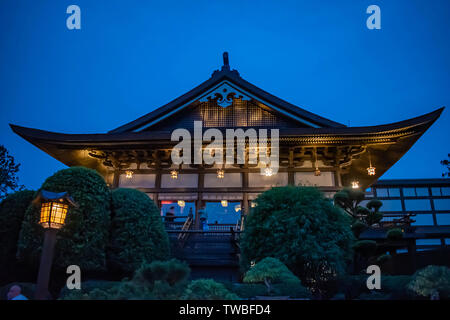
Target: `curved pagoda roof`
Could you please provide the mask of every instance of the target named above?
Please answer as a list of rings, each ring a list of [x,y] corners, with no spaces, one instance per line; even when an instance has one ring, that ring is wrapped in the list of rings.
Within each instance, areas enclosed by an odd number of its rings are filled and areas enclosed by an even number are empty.
[[[173,128],[165,126],[177,117],[185,117],[188,111],[205,103],[213,102],[215,108],[225,110],[237,100],[252,103],[272,114],[289,122],[289,126],[279,126],[280,146],[296,146],[334,148],[345,146],[370,146],[372,162],[377,163],[377,177],[368,177],[365,173],[368,161],[368,153],[363,153],[354,159],[348,176],[360,177],[361,186],[367,186],[373,182],[403,156],[415,142],[437,119],[443,111],[443,107],[427,114],[403,121],[382,125],[358,127],[349,127],[327,119],[291,104],[255,86],[242,78],[236,70],[231,70],[228,61],[228,56],[225,52],[223,68],[213,72],[212,76],[200,85],[165,105],[137,119],[105,133],[95,134],[65,134],[18,126],[11,124],[12,131],[58,160],[69,166],[80,165],[90,167],[102,172],[107,170],[102,160],[91,156],[91,150],[130,150],[173,146],[177,142],[170,142]],[[217,127],[223,131],[230,126]]]

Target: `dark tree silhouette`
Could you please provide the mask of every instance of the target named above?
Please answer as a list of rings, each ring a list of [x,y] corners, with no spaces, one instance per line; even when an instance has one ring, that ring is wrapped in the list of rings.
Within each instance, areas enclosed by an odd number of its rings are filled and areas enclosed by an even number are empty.
[[[0,201],[4,198],[10,193],[18,190],[22,190],[24,187],[18,184],[18,179],[17,174],[19,170],[20,164],[16,164],[13,156],[11,156],[6,148],[2,145],[0,145]]]
[[[442,159],[440,163],[447,168],[447,172],[443,172],[442,175],[442,177],[450,177],[450,155],[449,153],[448,156],[449,159],[443,160]]]

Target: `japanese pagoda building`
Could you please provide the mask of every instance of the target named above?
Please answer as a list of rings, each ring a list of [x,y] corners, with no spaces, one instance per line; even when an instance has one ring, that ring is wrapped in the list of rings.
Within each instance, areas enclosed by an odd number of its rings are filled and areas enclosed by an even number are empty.
[[[65,134],[11,125],[13,131],[48,154],[68,166],[83,166],[97,170],[112,188],[125,187],[138,189],[146,193],[159,205],[165,201],[194,203],[196,209],[208,202],[230,201],[239,202],[243,213],[247,213],[254,199],[262,192],[274,186],[297,185],[317,185],[328,197],[344,186],[360,187],[364,189],[376,182],[378,178],[401,158],[441,114],[443,107],[418,117],[390,124],[360,127],[349,127],[322,117],[280,99],[244,80],[237,71],[230,68],[228,54],[224,53],[224,63],[220,70],[214,71],[210,78],[188,92],[165,105],[135,120],[106,133],[96,134]],[[204,163],[176,165],[172,163],[171,150],[179,141],[171,141],[171,134],[175,129],[182,128],[194,132],[194,121],[202,121],[203,129],[216,128],[225,133],[225,129],[279,129],[279,171],[275,174],[261,175],[260,165],[247,162],[242,164],[208,165]],[[246,145],[247,156],[252,146]],[[211,142],[203,141],[203,148]]]

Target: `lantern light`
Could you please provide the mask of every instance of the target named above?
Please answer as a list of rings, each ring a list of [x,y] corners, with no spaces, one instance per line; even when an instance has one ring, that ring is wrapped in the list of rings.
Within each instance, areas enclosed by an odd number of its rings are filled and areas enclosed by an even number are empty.
[[[221,203],[222,207],[227,207],[228,205],[228,201],[226,200],[221,200]]]
[[[351,184],[353,189],[355,189],[359,188],[359,182],[355,180],[356,181],[352,181]]]
[[[270,167],[266,167],[264,170],[264,175],[268,177],[272,176],[273,174],[273,169]]]
[[[236,212],[242,211],[241,210],[241,205],[239,204],[234,207]]]
[[[128,170],[124,173],[126,174],[126,178],[131,179],[133,176],[133,171],[129,170]]]
[[[367,169],[368,175],[373,176],[377,173],[375,171],[376,169],[376,168],[372,166],[371,159],[371,155],[369,151],[369,167]]]
[[[251,201],[250,205],[252,209],[253,208],[257,206],[256,202],[252,201]]]
[[[70,205],[77,206],[73,200],[68,194],[67,192],[59,193],[50,192],[42,189],[38,196],[33,202],[36,203],[41,203],[41,207],[40,218],[39,224],[46,229],[60,229],[64,225],[69,206]]]
[[[169,173],[171,174],[171,178],[174,179],[178,179],[178,172],[177,170],[173,170]]]
[[[317,166],[314,172],[315,177],[316,176],[320,176],[321,174],[321,172]]]
[[[178,200],[177,204],[178,204],[179,207],[184,208],[185,206],[185,201],[183,200]]]
[[[219,169],[218,171],[217,169],[217,178],[219,179],[223,179],[224,177],[224,171],[223,169]]]

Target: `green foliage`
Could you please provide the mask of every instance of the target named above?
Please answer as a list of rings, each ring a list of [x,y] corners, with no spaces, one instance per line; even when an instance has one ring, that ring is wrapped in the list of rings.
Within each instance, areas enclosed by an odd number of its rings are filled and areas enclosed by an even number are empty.
[[[345,299],[350,299],[375,300],[379,298],[383,299],[404,300],[410,300],[415,298],[414,293],[408,289],[408,285],[411,280],[411,276],[405,275],[399,275],[395,276],[387,275],[381,275],[381,289],[375,291],[381,294],[373,296],[369,294],[373,291],[368,289],[366,283],[369,275],[365,274],[358,275],[350,275],[340,278],[338,284],[340,293],[345,295]]]
[[[359,220],[357,220],[352,224],[351,228],[353,232],[356,237],[360,237],[359,236],[362,232],[363,231],[368,227],[365,223]]]
[[[383,254],[376,258],[378,259],[376,260],[378,265],[381,265],[391,260],[392,258],[392,256],[388,254]]]
[[[211,279],[199,279],[191,282],[187,287],[181,299],[192,300],[238,300],[239,298],[237,295],[227,290],[224,285],[215,281]]]
[[[248,299],[253,298],[256,296],[263,296],[267,294],[267,288],[264,284],[258,283],[234,283],[232,287],[232,290],[235,294],[243,299]]]
[[[271,257],[267,257],[262,260],[255,265],[247,271],[244,277],[243,281],[246,283],[263,283],[267,281],[272,283],[291,282],[295,282],[300,280],[279,260]]]
[[[34,298],[35,290],[35,285],[34,283],[20,282],[15,282],[7,284],[1,287],[0,288],[0,300],[7,300],[7,294],[12,286],[17,285],[21,287],[21,294],[28,298],[28,299],[32,299]]]
[[[11,191],[21,190],[23,187],[18,184],[18,179],[17,174],[19,170],[20,164],[16,164],[14,157],[10,155],[7,149],[2,145],[0,145],[0,200],[4,199]]]
[[[420,296],[429,297],[438,293],[441,299],[446,299],[450,298],[450,268],[443,266],[438,266],[430,265],[420,270],[415,273],[411,282],[409,283],[408,288]]]
[[[187,281],[190,275],[190,270],[187,264],[184,262],[179,261],[175,259],[172,259],[167,261],[155,261],[149,264],[143,264],[136,272],[133,278],[134,281],[137,282],[145,283],[151,286],[157,281],[162,281],[166,282],[171,286]]]
[[[268,294],[271,294],[272,290],[272,284],[275,283],[284,284],[281,288],[284,292],[288,292],[290,288],[292,291],[298,287],[299,289],[304,288],[302,285],[300,280],[279,260],[271,257],[267,257],[262,260],[255,265],[247,271],[244,277],[243,281],[246,283],[263,283],[266,285]]]
[[[143,262],[151,262],[157,260],[164,260],[168,258],[169,254],[169,240],[160,216],[159,210],[151,199],[143,192],[133,189],[117,189],[112,192],[112,207],[111,242],[108,251],[108,266],[112,269],[127,272],[132,272],[138,268]]]
[[[389,230],[388,229],[387,235],[387,239],[392,240],[398,240],[403,238],[403,233],[402,229],[398,228],[393,228]]]
[[[93,300],[99,300],[95,296],[96,293],[102,292],[106,292],[116,286],[121,282],[111,281],[90,280],[81,283],[81,290],[71,290],[64,286],[61,290],[59,295],[59,299],[66,300],[81,300],[86,299],[89,297]],[[92,294],[95,289],[97,291]]]
[[[242,258],[242,267],[247,270],[251,261],[259,261],[266,257],[275,257],[285,264],[306,283],[311,284],[313,280],[316,287],[332,278],[338,273],[343,273],[352,257],[351,246],[354,238],[350,228],[349,218],[331,203],[318,189],[310,187],[289,187],[273,188],[260,195],[256,200],[257,206],[252,209],[247,219],[241,240]]]
[[[373,199],[368,202],[365,207],[358,205],[363,201],[365,196],[364,192],[358,189],[345,188],[340,191],[336,193],[334,197],[334,201],[335,205],[345,210],[348,214],[354,218],[359,220],[369,226],[377,223],[383,218],[383,214],[379,210],[382,205],[382,202],[376,199]],[[361,233],[363,230],[357,230]]]
[[[81,167],[73,167],[68,169],[61,170],[45,180],[41,188],[53,192],[62,192],[67,191],[78,204],[79,208],[70,208],[66,218],[66,223],[58,233],[58,240],[56,244],[53,268],[65,268],[69,265],[74,264],[79,265],[83,271],[105,271],[105,249],[108,239],[108,232],[110,221],[110,192],[104,180],[96,171]],[[38,225],[40,212],[39,206],[31,205],[26,211],[18,243],[18,255],[20,259],[34,266],[38,264],[43,240],[43,228]]]
[[[386,293],[378,292],[374,291],[376,292],[365,293],[361,294],[357,299],[358,300],[389,300],[391,299],[391,295]]]
[[[381,275],[381,290],[382,292],[390,294],[392,300],[411,300],[415,298],[415,294],[409,289],[408,284],[411,282],[412,276],[408,275],[398,275],[394,276],[388,275]]]
[[[60,298],[66,300],[133,300],[162,299],[166,300],[171,299],[180,299],[186,288],[187,284],[187,280],[190,274],[190,268],[184,263],[173,259],[168,261],[155,261],[149,264],[143,264],[135,273],[131,280],[126,279],[121,282],[95,282],[86,288],[81,290],[72,290],[68,293],[62,292]]]
[[[355,242],[353,246],[353,249],[364,256],[369,256],[374,253],[377,247],[377,245],[376,241],[370,240],[360,240],[356,242]]]
[[[5,274],[11,272],[15,264],[16,260],[17,243],[24,215],[27,209],[34,197],[35,193],[34,191],[25,190],[19,191],[9,195],[0,203],[0,244],[1,242],[0,251],[0,274]]]
[[[382,205],[382,202],[380,200],[376,199],[371,199],[366,205],[366,206],[369,210],[373,210],[377,212],[378,212]]]
[[[345,188],[335,194],[333,198],[335,205],[340,207],[346,211],[350,216],[356,217],[357,213],[356,210],[360,202],[364,200],[364,192],[358,189],[349,188]]]

